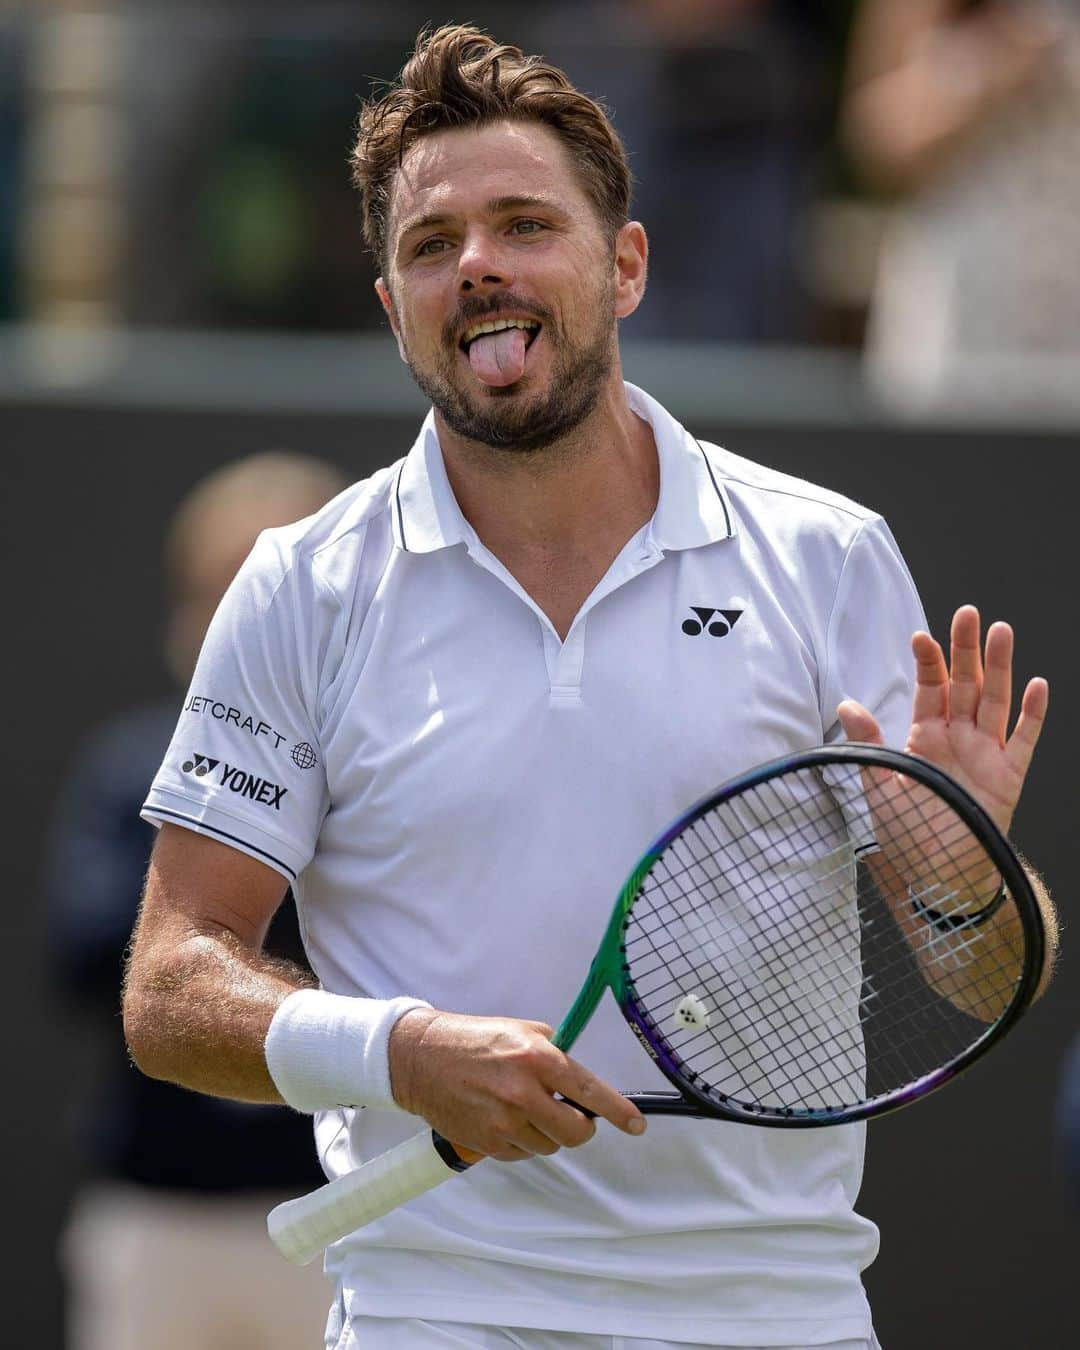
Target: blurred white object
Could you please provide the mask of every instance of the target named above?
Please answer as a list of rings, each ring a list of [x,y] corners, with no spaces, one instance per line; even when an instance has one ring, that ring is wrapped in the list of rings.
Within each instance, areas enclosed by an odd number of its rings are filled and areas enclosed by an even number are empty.
[[[1042,406],[1062,395],[1074,404],[1075,394],[1061,370],[1063,362],[1075,370],[1080,351],[1080,49],[1080,5],[1060,3],[1053,11],[1062,28],[1037,79],[996,108],[901,202],[884,237],[866,335],[866,372],[876,394],[902,411],[923,413],[945,407]],[[948,29],[935,42],[943,51],[950,41]],[[959,75],[950,65],[943,78]]]

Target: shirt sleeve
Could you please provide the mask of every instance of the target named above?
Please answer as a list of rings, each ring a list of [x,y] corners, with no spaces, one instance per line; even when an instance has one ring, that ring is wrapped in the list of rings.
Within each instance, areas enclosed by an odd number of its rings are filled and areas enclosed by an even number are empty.
[[[156,824],[173,822],[219,839],[276,869],[291,883],[311,859],[329,802],[318,723],[318,692],[336,626],[339,607],[306,560],[290,547],[286,531],[265,531],[228,590],[208,630],[172,740],[143,807],[142,817]]]
[[[867,708],[878,721],[886,746],[903,749],[910,728],[914,687],[914,661],[911,651],[912,633],[926,628],[926,619],[912,577],[884,520],[875,516],[862,525],[845,556],[827,629],[821,713],[827,743],[844,739],[836,710],[842,700],[852,698]]]

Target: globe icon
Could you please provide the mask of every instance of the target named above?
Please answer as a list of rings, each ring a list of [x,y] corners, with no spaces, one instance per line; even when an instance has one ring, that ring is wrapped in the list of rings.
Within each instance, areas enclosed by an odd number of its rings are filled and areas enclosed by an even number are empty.
[[[291,755],[294,763],[301,769],[311,769],[317,762],[317,756],[309,743],[302,742],[292,746]]]

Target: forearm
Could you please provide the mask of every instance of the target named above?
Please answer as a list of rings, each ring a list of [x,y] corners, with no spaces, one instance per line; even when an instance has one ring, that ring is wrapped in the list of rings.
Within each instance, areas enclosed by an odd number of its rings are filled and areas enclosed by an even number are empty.
[[[958,1008],[988,1024],[1001,1015],[1012,998],[1022,969],[1025,940],[1017,910],[1008,900],[980,923],[960,923],[987,905],[998,886],[997,873],[986,876],[988,890],[976,885],[967,887],[956,880],[942,887],[929,888],[910,882],[914,874],[903,859],[891,859],[885,851],[869,860],[872,874],[929,985]],[[1057,924],[1054,908],[1044,883],[1026,861],[1023,868],[1031,881],[1041,913],[1046,940],[1046,953],[1035,996],[1040,996],[1049,981],[1057,948]],[[946,903],[936,894],[943,890]]]
[[[125,1037],[134,1062],[148,1076],[173,1082],[195,1091],[251,1102],[280,1103],[282,1099],[268,1071],[264,1046],[270,1022],[279,1005],[291,992],[312,985],[311,977],[300,968],[248,946],[226,929],[184,933],[173,945],[135,943],[125,985],[123,1008]]]
[[[1006,900],[986,923],[985,930],[974,929],[971,936],[960,932],[957,937],[963,961],[959,965],[950,959],[948,939],[932,942],[913,943],[925,975],[941,994],[963,1010],[987,1022],[999,1017],[1012,998],[1022,965],[1024,938],[1019,917],[1013,905]],[[1022,860],[1024,871],[1031,883],[1042,921],[1045,941],[1044,956],[1034,997],[1040,998],[1051,980],[1058,947],[1058,927],[1055,909],[1043,880],[1030,864]]]

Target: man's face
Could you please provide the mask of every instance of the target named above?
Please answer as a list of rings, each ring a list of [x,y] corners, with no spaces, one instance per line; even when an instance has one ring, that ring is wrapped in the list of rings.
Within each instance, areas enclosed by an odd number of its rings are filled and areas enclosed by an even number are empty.
[[[377,285],[403,356],[415,379],[450,429],[461,437],[494,447],[523,451],[539,449],[565,436],[594,409],[616,357],[616,318],[635,309],[641,289],[628,288],[621,274],[619,239],[614,244],[573,171],[567,152],[554,132],[539,123],[500,122],[476,129],[456,129],[425,136],[409,151],[397,175],[388,221],[386,275]],[[640,234],[641,274],[644,278],[644,237],[639,227],[626,227]],[[500,332],[478,332],[483,323],[500,325]]]

